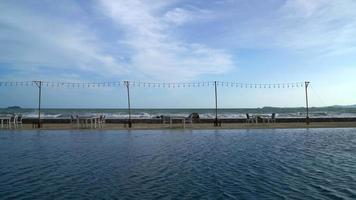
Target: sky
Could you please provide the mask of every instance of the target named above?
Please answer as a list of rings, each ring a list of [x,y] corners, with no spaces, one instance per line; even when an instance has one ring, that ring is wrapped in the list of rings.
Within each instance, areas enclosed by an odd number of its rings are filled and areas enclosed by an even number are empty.
[[[160,82],[230,81],[249,83],[276,83],[310,81],[310,106],[319,106],[356,104],[356,36],[356,1],[352,0],[196,0],[63,0],[59,1],[43,0],[1,0],[0,5],[0,81],[29,81],[34,80],[83,82],[128,80]],[[43,88],[43,106],[54,108],[88,107],[103,108],[116,108],[125,107],[127,103],[124,88],[98,88],[92,89]],[[139,108],[170,108],[191,107],[208,108],[214,106],[214,88],[176,89],[132,88],[132,106]],[[274,106],[288,107],[305,106],[304,88],[262,90],[256,89],[218,88],[219,106],[228,108]],[[0,87],[0,108],[15,105],[26,107],[36,107],[37,88],[20,88]]]

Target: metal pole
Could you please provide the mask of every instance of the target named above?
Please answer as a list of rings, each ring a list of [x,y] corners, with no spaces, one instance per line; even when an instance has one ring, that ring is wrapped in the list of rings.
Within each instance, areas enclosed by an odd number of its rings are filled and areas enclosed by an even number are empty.
[[[309,110],[308,95],[308,86],[310,83],[309,81],[305,81],[305,89],[306,105],[306,124],[309,125],[310,121],[309,114]]]
[[[41,128],[42,124],[41,126],[41,93],[42,85],[42,81],[34,81],[38,88],[38,128]]]
[[[130,129],[132,127],[131,116],[131,111],[130,98],[129,83],[129,81],[125,81],[125,84],[127,89],[128,105],[128,112],[129,116],[128,125]]]
[[[214,126],[218,126],[219,125],[218,120],[218,110],[217,105],[218,107],[218,103],[217,100],[218,102],[217,95],[217,81],[214,81],[215,91],[215,115]]]

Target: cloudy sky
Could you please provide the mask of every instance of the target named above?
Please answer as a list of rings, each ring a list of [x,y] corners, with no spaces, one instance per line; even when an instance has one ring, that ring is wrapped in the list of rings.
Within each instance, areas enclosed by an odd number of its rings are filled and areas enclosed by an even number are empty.
[[[0,6],[0,80],[96,81],[132,80],[151,81],[233,81],[253,83],[269,83],[311,81],[311,105],[316,106],[356,103],[356,1],[352,0],[204,0],[64,0],[60,1],[42,0],[2,0]],[[44,89],[44,107],[124,107],[126,103],[123,89],[102,89],[71,90],[65,89]],[[220,107],[293,106],[304,106],[303,88],[285,90],[247,90],[226,88],[219,90]],[[211,88],[186,90],[140,89],[133,90],[133,107],[210,107],[214,105]],[[30,89],[1,87],[0,107],[19,105],[33,108],[36,104],[35,88]]]

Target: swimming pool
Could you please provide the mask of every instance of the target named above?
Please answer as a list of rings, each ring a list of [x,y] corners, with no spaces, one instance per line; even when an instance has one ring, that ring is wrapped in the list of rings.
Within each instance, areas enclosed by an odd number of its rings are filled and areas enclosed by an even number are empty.
[[[262,129],[260,130],[172,130],[99,131],[95,130],[51,131],[10,131],[0,130],[0,199],[44,198],[55,199],[80,198],[102,199],[248,199],[356,199],[356,129]]]

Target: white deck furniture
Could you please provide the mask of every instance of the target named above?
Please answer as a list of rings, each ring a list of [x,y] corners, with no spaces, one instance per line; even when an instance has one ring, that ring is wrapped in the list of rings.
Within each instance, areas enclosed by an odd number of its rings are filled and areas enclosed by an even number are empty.
[[[173,121],[181,121],[182,123],[183,128],[187,127],[186,126],[187,121],[188,123],[192,124],[192,120],[190,118],[180,117],[170,117],[170,127],[172,127]]]
[[[257,118],[256,118],[253,116],[247,113],[246,114],[246,123],[257,123]]]
[[[103,126],[106,122],[106,116],[104,115],[100,115],[99,117],[98,124],[100,128],[103,128]]]
[[[272,120],[272,116],[271,116],[264,114],[255,114],[257,115],[253,115],[252,117],[255,121],[256,125],[258,123],[258,119],[262,119],[262,123],[266,123],[275,122],[275,120],[274,116]]]
[[[17,128],[17,123],[18,115],[13,115],[15,116],[11,118],[10,123],[10,129],[12,126],[13,124],[13,128]]]
[[[16,122],[16,126],[17,128],[20,124],[21,128],[23,128],[23,115],[19,115]]]
[[[79,127],[86,128],[97,128],[97,124],[99,124],[100,116],[77,116],[77,128],[81,128]]]
[[[11,118],[10,116],[0,116],[1,126],[1,128],[4,128],[4,124],[7,124],[7,127],[10,128],[10,124]]]
[[[162,117],[162,122],[163,124],[170,123],[170,118],[172,117],[164,115],[160,117]]]
[[[271,123],[276,123],[276,114],[274,113],[273,112],[269,118],[268,117],[268,122]]]

